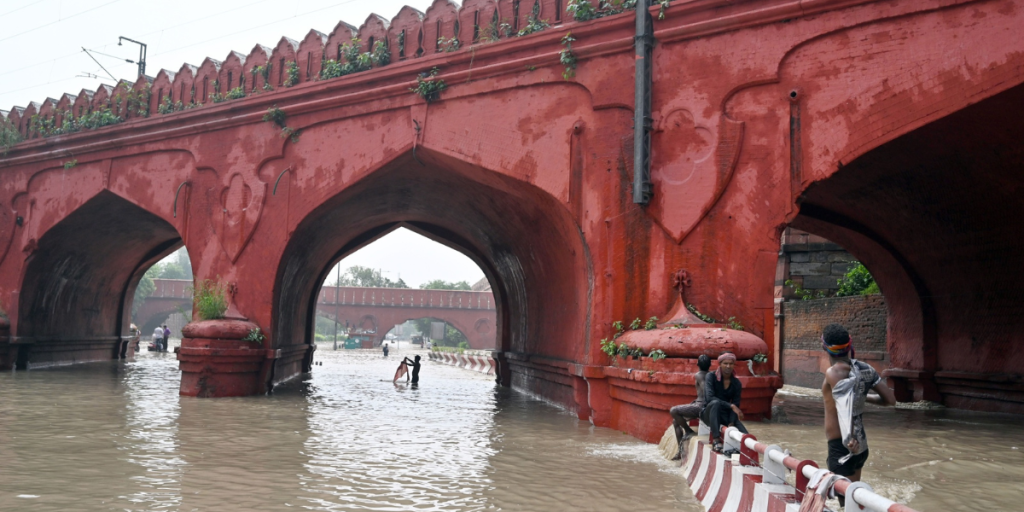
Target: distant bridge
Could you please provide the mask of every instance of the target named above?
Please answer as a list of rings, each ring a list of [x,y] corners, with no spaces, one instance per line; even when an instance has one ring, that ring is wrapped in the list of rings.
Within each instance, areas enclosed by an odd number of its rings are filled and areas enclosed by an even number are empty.
[[[492,292],[387,288],[341,287],[323,287],[319,295],[317,309],[318,314],[373,334],[374,345],[379,345],[392,327],[413,319],[430,318],[447,322],[465,335],[470,346],[475,349],[496,349],[496,310]],[[192,299],[189,290],[192,280],[155,279],[155,291],[139,309],[134,319],[144,336],[151,332],[177,311],[191,311]]]

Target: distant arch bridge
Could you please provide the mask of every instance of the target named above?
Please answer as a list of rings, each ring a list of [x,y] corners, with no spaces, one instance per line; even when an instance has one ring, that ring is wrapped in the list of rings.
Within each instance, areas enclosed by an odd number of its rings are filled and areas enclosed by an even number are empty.
[[[322,287],[318,299],[317,314],[372,333],[373,345],[379,345],[392,327],[413,319],[431,318],[447,322],[465,335],[470,346],[475,349],[496,349],[496,310],[492,292],[349,287]],[[135,323],[145,335],[167,321],[168,317],[179,311],[191,311],[191,280],[154,279],[155,289],[135,314]]]

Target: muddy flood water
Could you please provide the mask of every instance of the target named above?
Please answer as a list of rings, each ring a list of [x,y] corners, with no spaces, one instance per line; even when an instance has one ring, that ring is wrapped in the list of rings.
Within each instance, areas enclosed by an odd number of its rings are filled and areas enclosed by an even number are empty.
[[[97,363],[47,370],[0,374],[0,511],[88,511],[355,510],[378,511],[423,510],[470,511],[652,510],[701,511],[675,464],[661,459],[656,447],[610,429],[597,428],[526,394],[496,387],[491,377],[425,361],[418,390],[389,382],[400,357],[421,353],[403,347],[385,361],[377,350],[333,351],[322,345],[313,374],[276,389],[272,396],[209,400],[178,397],[178,366],[173,354],[142,354],[132,363]],[[1023,510],[1024,495],[1017,484],[1024,476],[1021,417],[945,410],[933,411],[875,410],[866,419],[872,455],[864,475],[877,491],[923,511]],[[790,448],[797,456],[824,460],[820,399],[789,392],[777,397],[791,423],[753,423],[748,426],[758,438]]]

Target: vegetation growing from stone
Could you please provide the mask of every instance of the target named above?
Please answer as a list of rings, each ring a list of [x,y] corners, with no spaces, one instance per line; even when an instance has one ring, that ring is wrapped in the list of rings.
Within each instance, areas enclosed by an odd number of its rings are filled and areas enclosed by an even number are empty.
[[[290,138],[293,143],[297,143],[301,134],[301,130],[296,130],[286,125],[287,117],[285,112],[275,106],[271,106],[262,118],[262,121],[267,122],[272,122],[282,129],[281,134],[282,138],[286,137]]]
[[[600,0],[595,8],[593,0],[569,0],[566,11],[577,21],[588,21],[599,18],[618,14],[636,9],[637,0]],[[671,0],[654,0],[653,4],[660,5],[658,17],[659,21],[665,19],[666,12],[671,3]]]
[[[223,318],[228,306],[226,292],[226,286],[219,282],[211,280],[201,280],[196,282],[192,289],[194,306],[201,320],[211,320]]]
[[[261,331],[262,330],[258,327],[250,330],[245,337],[243,337],[241,341],[253,342],[257,343],[262,344],[266,337]]]
[[[550,27],[550,24],[545,20],[539,19],[539,12],[540,8],[539,3],[535,3],[530,15],[527,18],[525,26],[515,35],[519,36],[523,36],[542,31]]]
[[[360,52],[361,40],[356,38],[349,43],[343,44],[340,49],[341,58],[337,60],[329,59],[324,61],[320,75],[320,80],[326,80],[369,70],[375,67],[381,67],[390,63],[390,51],[385,41],[376,41],[370,52]]]
[[[461,47],[461,43],[459,39],[455,37],[447,38],[442,37],[438,39],[438,46],[442,52],[448,53],[449,52],[453,52],[459,50]]]
[[[6,119],[0,119],[0,156],[5,156],[9,150],[9,148],[22,141],[22,136],[15,125]]]
[[[838,280],[839,289],[835,295],[839,297],[857,295],[881,294],[878,284],[865,266],[861,262],[856,262],[854,266],[846,273],[842,279]]]
[[[624,343],[616,343],[616,341],[625,331],[623,321],[616,321],[611,324],[616,331],[611,339],[607,338],[601,340],[600,343],[602,352],[612,357],[626,357],[630,356],[637,357],[645,357],[644,353],[642,349],[628,346]],[[642,327],[646,330],[654,330],[657,326],[657,317],[651,317],[645,323],[638,317],[630,325],[630,330],[638,330]],[[659,349],[655,349],[646,355],[656,361],[667,357],[665,353]]]
[[[428,72],[420,73],[417,77],[417,86],[409,89],[419,96],[427,103],[440,99],[440,93],[447,88],[447,84],[442,79],[436,78],[439,73],[439,69],[435,67]]]
[[[572,48],[572,44],[576,39],[573,37],[571,32],[568,32],[561,40],[563,47],[559,54],[560,64],[564,66],[564,70],[562,74],[564,80],[568,80],[574,78],[576,74],[577,58]]]
[[[294,61],[289,61],[286,65],[286,78],[283,84],[284,87],[289,88],[299,83],[299,71],[298,64]]]

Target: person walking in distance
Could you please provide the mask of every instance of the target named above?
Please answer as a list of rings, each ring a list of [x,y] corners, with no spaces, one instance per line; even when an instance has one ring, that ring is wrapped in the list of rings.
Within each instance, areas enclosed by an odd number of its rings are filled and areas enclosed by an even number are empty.
[[[166,324],[161,327],[163,327],[162,338],[163,352],[167,352],[169,348],[169,339],[171,332]]]
[[[865,403],[889,406],[895,405],[896,401],[892,391],[874,369],[866,363],[856,360],[851,338],[847,330],[839,324],[830,324],[824,328],[821,338],[823,348],[830,356],[831,366],[826,372],[822,388],[825,416],[825,430],[828,447],[827,463],[829,471],[854,481],[860,481],[862,469],[868,457],[868,446],[862,417]],[[840,505],[845,507],[845,497],[839,496]],[[873,389],[878,395],[868,395]]]
[[[689,421],[699,417],[706,403],[705,389],[706,379],[710,366],[710,358],[702,353],[697,360],[698,372],[694,374],[694,381],[696,389],[696,399],[689,404],[678,405],[671,408],[670,413],[673,420],[673,426],[677,442],[680,448],[673,460],[679,460],[682,455],[684,442],[697,434],[689,427]]]
[[[382,346],[383,357],[387,359],[389,352],[389,348],[387,343],[384,343]]]

